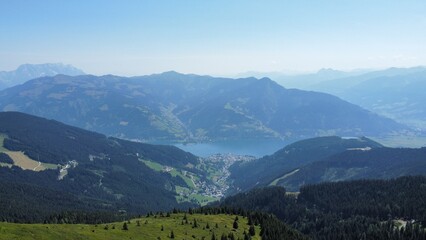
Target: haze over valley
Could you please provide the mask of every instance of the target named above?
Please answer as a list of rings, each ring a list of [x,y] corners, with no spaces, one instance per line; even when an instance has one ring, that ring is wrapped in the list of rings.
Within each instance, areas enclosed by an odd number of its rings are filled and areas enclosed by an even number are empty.
[[[426,1],[304,1],[167,1],[27,1],[17,0],[0,3],[0,25],[3,37],[0,41],[0,239],[117,239],[280,240],[285,239],[426,240],[426,107],[426,33]]]

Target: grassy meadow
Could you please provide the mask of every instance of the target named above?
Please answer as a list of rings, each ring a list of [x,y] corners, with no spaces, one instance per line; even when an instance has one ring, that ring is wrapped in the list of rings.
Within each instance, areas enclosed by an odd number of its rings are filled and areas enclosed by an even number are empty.
[[[15,239],[25,240],[27,239],[44,240],[91,239],[95,240],[116,239],[142,239],[146,240],[171,239],[172,230],[174,235],[174,239],[192,239],[199,240],[203,239],[208,240],[212,239],[212,233],[219,239],[224,234],[232,233],[236,238],[244,239],[243,231],[249,232],[249,227],[246,219],[238,215],[238,229],[233,229],[233,223],[236,217],[235,215],[227,215],[223,214],[219,215],[186,214],[186,220],[184,220],[184,214],[171,214],[170,217],[151,216],[134,219],[129,221],[95,225],[81,224],[28,224],[0,223],[0,239],[10,240]],[[256,235],[252,237],[253,240],[260,239],[259,233],[261,228],[256,225]],[[128,230],[123,230],[124,223],[126,223]],[[194,220],[197,226],[194,228]]]

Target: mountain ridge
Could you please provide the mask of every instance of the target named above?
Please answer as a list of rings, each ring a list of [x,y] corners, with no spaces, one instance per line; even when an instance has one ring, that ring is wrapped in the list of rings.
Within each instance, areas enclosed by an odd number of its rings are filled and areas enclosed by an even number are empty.
[[[282,176],[287,176],[294,173],[293,171],[303,167],[304,165],[319,161],[323,159],[344,151],[348,149],[371,148],[380,148],[384,146],[365,137],[355,138],[343,138],[336,136],[329,136],[327,137],[320,137],[302,140],[296,142],[288,145],[272,154],[253,161],[242,163],[236,163],[231,168],[231,177],[234,181],[236,189],[244,191],[256,186],[266,186],[271,184],[274,180],[278,179]]]
[[[166,140],[192,142],[233,139],[260,139],[316,136],[323,135],[349,135],[353,136],[390,134],[401,131],[410,131],[406,127],[328,94],[284,88],[268,78],[257,79],[253,78],[233,79],[168,72],[169,73],[127,78],[110,75],[101,76],[85,75],[72,77],[64,75],[38,78],[0,92],[0,108],[4,111],[18,111],[58,120],[79,127],[126,139],[137,139],[145,141]]]
[[[426,175],[426,164],[424,160],[426,156],[426,147],[416,149],[406,148],[393,148],[381,147],[383,148],[361,149],[348,150],[323,159],[321,161],[313,162],[301,167],[298,171],[291,175],[278,181],[276,185],[284,186],[291,191],[296,191],[304,185],[325,182],[336,182],[346,180],[371,179],[389,179],[403,176]]]
[[[357,138],[344,138],[333,136],[331,137],[321,137],[303,140],[290,144],[273,154],[248,162],[235,163],[230,168],[233,187],[230,192],[246,191],[252,188],[268,186],[284,186],[287,190],[296,192],[305,185],[314,184],[324,182],[334,182],[361,179],[387,179],[410,175],[426,175],[426,164],[424,160],[426,156],[426,147],[418,148],[389,148],[365,137]]]

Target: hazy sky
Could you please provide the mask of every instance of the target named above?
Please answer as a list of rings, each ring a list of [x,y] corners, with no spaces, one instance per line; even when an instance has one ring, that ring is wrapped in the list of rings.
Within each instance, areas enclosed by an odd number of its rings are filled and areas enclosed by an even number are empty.
[[[172,0],[168,1],[118,0],[104,1],[86,0],[0,0],[0,70],[12,70],[23,63],[61,62],[74,65],[89,73],[100,74],[137,75],[174,70],[186,73],[229,75],[247,71],[281,71],[286,70],[311,71],[323,68],[342,69],[400,67],[426,65],[426,0],[400,0],[336,0],[332,1],[320,0],[268,0]]]

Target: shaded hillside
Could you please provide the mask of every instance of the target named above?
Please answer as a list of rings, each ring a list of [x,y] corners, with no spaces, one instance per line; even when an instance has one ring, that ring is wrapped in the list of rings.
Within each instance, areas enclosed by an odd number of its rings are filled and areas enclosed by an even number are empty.
[[[128,212],[143,212],[170,209],[177,206],[175,187],[179,186],[187,187],[184,175],[172,175],[167,172],[153,170],[145,161],[162,163],[171,169],[175,169],[178,174],[180,170],[191,172],[194,165],[200,163],[198,158],[175,147],[140,144],[112,138],[108,138],[103,135],[69,126],[58,122],[15,112],[0,113],[1,151],[13,158],[14,164],[2,163],[0,169],[0,178],[3,183],[14,182],[74,195],[76,199],[91,199],[96,202],[103,202],[103,208],[111,211],[124,210]],[[33,168],[24,168],[33,162],[39,165]],[[201,179],[204,175],[199,172],[195,171]]]
[[[426,175],[426,148],[415,149],[393,148],[386,148],[376,148],[369,150],[349,150],[329,157],[320,161],[311,163],[307,165],[300,167],[297,172],[287,177],[280,179],[277,184],[285,187],[291,191],[296,191],[305,184],[312,184],[321,182],[338,181],[357,179],[386,179],[409,175]]]
[[[265,186],[272,183],[273,181],[298,168],[312,162],[319,161],[325,158],[344,151],[351,148],[373,148],[382,147],[382,145],[367,138],[352,138],[346,139],[335,136],[333,137],[322,137],[304,140],[291,144],[271,155],[253,161],[234,164],[231,168],[231,177],[234,181],[235,187],[241,190],[247,190],[255,186]]]
[[[119,216],[118,212],[110,206],[108,201],[104,201],[92,198],[78,197],[76,195],[60,190],[53,190],[49,188],[29,184],[25,184],[14,182],[4,182],[3,179],[0,183],[0,222],[32,223],[36,222],[40,223],[51,220],[53,222],[62,222],[56,218],[55,220],[53,216],[61,214],[68,211],[74,212],[73,216],[79,216],[81,222],[99,223],[116,220]]]
[[[207,76],[189,75],[168,72],[161,74],[129,78],[108,75],[99,77],[89,75],[73,77],[62,75],[31,80],[24,84],[0,92],[0,108],[4,111],[20,111],[61,121],[72,125],[117,137],[150,141],[168,140],[193,141],[236,139],[253,139],[303,137],[334,134],[355,136],[364,135],[385,135],[406,130],[408,129],[390,120],[374,114],[331,95],[284,88],[267,78],[259,79],[252,78],[236,79],[215,78]]]

